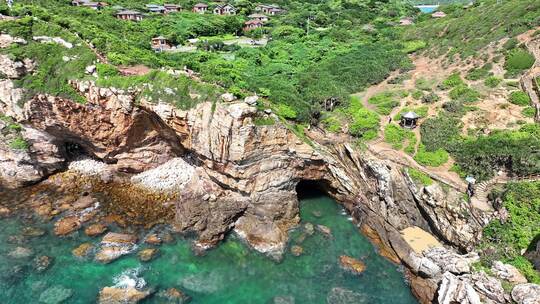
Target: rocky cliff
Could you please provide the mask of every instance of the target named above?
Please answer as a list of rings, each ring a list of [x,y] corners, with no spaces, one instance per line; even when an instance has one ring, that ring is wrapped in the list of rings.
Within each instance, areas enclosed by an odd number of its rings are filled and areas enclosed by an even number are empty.
[[[427,187],[414,182],[400,165],[376,157],[348,143],[317,140],[327,137],[321,130],[311,130],[301,139],[274,115],[258,111],[251,98],[245,101],[202,103],[188,111],[178,110],[167,104],[155,104],[143,100],[135,104],[132,92],[96,86],[92,81],[71,81],[88,103],[80,104],[54,96],[38,95],[25,100],[24,90],[15,87],[13,80],[32,70],[30,62],[16,63],[5,57],[1,63],[6,66],[27,66],[0,81],[0,112],[15,119],[23,128],[23,136],[30,145],[26,151],[15,152],[5,144],[0,145],[0,161],[3,186],[12,188],[38,181],[55,172],[66,169],[68,162],[84,155],[105,163],[110,172],[129,172],[131,184],[149,191],[172,194],[164,204],[173,207],[172,225],[179,231],[196,233],[198,237],[197,248],[204,249],[214,246],[230,231],[234,231],[253,248],[279,260],[288,240],[288,230],[299,223],[299,212],[296,188],[300,182],[311,181],[331,195],[349,211],[358,225],[379,247],[382,254],[409,267],[414,290],[424,303],[433,300],[439,283],[444,281],[457,282],[451,274],[465,274],[461,272],[446,273],[441,269],[427,273],[418,266],[418,260],[432,260],[433,256],[418,257],[399,232],[407,227],[416,226],[430,232],[451,248],[468,252],[479,238],[486,215],[471,209],[463,200],[460,192],[437,184]],[[273,119],[275,124],[259,126],[254,122],[258,118]],[[486,292],[474,286],[473,291],[484,300]]]

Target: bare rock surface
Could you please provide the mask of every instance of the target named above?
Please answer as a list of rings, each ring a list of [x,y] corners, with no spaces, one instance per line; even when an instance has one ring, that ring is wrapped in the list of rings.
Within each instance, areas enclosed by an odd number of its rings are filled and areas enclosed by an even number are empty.
[[[540,285],[529,283],[525,284],[519,284],[514,287],[511,292],[512,298],[516,303],[521,304],[540,304]]]

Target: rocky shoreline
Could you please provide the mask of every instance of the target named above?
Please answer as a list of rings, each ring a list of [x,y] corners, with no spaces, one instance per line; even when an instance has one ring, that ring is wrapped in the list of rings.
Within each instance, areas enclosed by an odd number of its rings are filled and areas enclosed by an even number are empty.
[[[509,303],[511,299],[519,303],[533,303],[540,292],[535,284],[519,283],[510,292],[503,289],[499,279],[471,267],[475,260],[472,250],[481,237],[482,227],[496,215],[477,210],[471,211],[460,192],[436,182],[429,186],[420,185],[411,179],[401,165],[380,159],[347,143],[317,140],[328,136],[315,129],[306,132],[306,138],[301,139],[273,115],[257,110],[255,97],[226,102],[202,103],[186,112],[165,104],[140,101],[136,105],[133,91],[101,88],[91,81],[71,81],[88,103],[84,105],[54,96],[39,95],[22,101],[24,95],[13,82],[32,70],[31,61],[18,62],[1,56],[0,65],[8,77],[0,81],[0,112],[11,117],[22,126],[22,135],[29,145],[26,151],[14,151],[2,139],[0,147],[0,181],[5,189],[16,189],[40,182],[36,187],[55,185],[60,193],[80,194],[62,200],[39,196],[30,203],[37,214],[55,220],[57,235],[67,235],[86,226],[101,211],[104,220],[126,227],[133,224],[149,227],[159,224],[170,224],[176,232],[196,234],[195,250],[205,250],[216,245],[233,230],[253,249],[279,261],[286,249],[288,231],[299,224],[299,212],[296,188],[301,182],[312,182],[343,205],[363,232],[379,247],[381,254],[407,267],[413,292],[422,303],[481,303]],[[434,235],[445,247],[418,253],[404,240],[400,232],[409,227],[418,227]],[[103,261],[130,251],[126,246],[103,240]],[[95,192],[104,192],[112,198],[109,205],[95,204],[100,198],[81,198]],[[273,125],[258,126],[253,122],[260,117],[276,120]],[[8,215],[14,207],[7,201],[2,201],[0,211]],[[506,265],[502,265],[506,272],[514,272]]]

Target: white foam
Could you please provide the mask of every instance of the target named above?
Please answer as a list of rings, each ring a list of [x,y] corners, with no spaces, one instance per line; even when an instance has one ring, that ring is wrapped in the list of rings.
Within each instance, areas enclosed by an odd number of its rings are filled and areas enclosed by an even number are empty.
[[[117,276],[113,278],[113,282],[117,288],[132,288],[141,289],[146,286],[146,282],[143,277],[139,277],[141,271],[141,267],[137,267],[135,268],[131,268],[124,271]]]

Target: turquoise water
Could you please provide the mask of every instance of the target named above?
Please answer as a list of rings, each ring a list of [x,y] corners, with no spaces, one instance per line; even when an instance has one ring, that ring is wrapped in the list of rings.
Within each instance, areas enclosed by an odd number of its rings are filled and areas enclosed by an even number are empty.
[[[113,286],[123,274],[132,278],[144,279],[147,286],[158,290],[177,287],[192,297],[192,303],[274,303],[274,298],[295,299],[294,303],[417,303],[411,294],[398,267],[378,255],[372,245],[358,231],[342,210],[331,198],[320,196],[301,200],[301,215],[303,223],[321,224],[331,228],[333,236],[329,239],[316,229],[314,234],[307,237],[303,228],[293,231],[291,245],[300,244],[305,252],[297,258],[288,252],[281,263],[277,263],[248,249],[242,242],[232,236],[217,248],[202,256],[192,255],[189,240],[176,236],[176,243],[159,246],[161,255],[149,263],[141,263],[135,254],[125,256],[107,265],[102,265],[91,260],[82,260],[73,256],[71,250],[84,242],[99,243],[99,238],[90,238],[81,233],[62,239],[52,236],[50,223],[25,223],[22,219],[0,219],[0,303],[38,303],[43,292],[51,287],[58,286],[71,290],[72,296],[62,303],[95,303],[99,290],[105,286]],[[339,267],[338,257],[344,254],[363,260],[368,267],[362,275],[354,275],[346,272]],[[50,229],[45,236],[13,240],[13,236],[21,235],[21,229],[26,226],[39,227]],[[54,256],[54,264],[41,274],[33,269],[32,258],[39,255]],[[23,258],[13,258],[7,254],[18,246],[30,248],[34,251],[33,257]],[[154,295],[143,303],[168,303]]]
[[[419,8],[422,13],[432,13],[438,9],[438,5],[422,5],[420,6],[416,6],[414,7]]]

